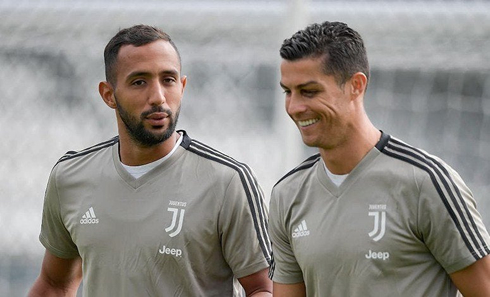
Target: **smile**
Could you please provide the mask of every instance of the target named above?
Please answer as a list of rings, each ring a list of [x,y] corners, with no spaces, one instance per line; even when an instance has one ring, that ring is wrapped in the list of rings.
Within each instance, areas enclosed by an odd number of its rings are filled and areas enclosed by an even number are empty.
[[[297,121],[298,125],[301,127],[305,127],[313,124],[319,121],[319,119],[317,118],[315,119],[310,119],[302,121]]]

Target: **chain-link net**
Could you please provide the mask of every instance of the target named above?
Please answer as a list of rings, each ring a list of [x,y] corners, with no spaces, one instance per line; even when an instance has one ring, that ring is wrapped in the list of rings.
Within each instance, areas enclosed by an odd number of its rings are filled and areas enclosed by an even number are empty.
[[[106,107],[98,95],[98,82],[104,80],[103,49],[108,40],[121,28],[140,23],[155,25],[168,32],[179,47],[183,61],[183,73],[189,77],[179,124],[180,129],[186,129],[190,135],[250,165],[255,171],[267,197],[275,181],[314,150],[304,147],[293,124],[287,119],[278,87],[279,48],[282,40],[307,23],[328,20],[344,21],[361,33],[365,40],[372,69],[372,76],[365,102],[369,115],[378,128],[443,158],[459,172],[473,190],[486,223],[490,227],[490,204],[485,196],[490,190],[490,79],[490,1],[482,1],[173,1],[2,1],[0,5],[0,125],[3,138],[0,147],[3,157],[0,167],[2,204],[0,214],[0,296],[24,296],[39,271],[43,249],[38,240],[44,191],[50,170],[60,156],[68,150],[79,150],[116,135],[114,112]]]

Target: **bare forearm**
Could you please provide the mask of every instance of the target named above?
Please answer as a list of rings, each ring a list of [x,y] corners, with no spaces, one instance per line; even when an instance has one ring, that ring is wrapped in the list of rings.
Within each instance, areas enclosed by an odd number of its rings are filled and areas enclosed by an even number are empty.
[[[283,284],[274,282],[273,287],[274,296],[281,297],[302,297],[306,296],[306,288],[304,283],[290,284]]]
[[[75,296],[82,280],[82,262],[80,257],[69,259],[65,259],[57,257],[52,254],[47,250],[46,250],[42,265],[40,274],[33,285],[29,293],[29,297],[45,296],[50,297],[66,296],[67,297]]]
[[[452,279],[456,286],[465,297],[483,297],[490,296],[490,255],[488,255],[462,270],[456,272],[450,275],[451,279]]]
[[[264,269],[253,274],[248,276],[244,277],[238,279],[244,289],[246,293],[246,296],[251,297],[263,297],[268,296],[266,297],[272,296],[272,281],[268,277],[268,268],[264,268]]]
[[[75,297],[77,293],[78,284],[73,284],[68,287],[57,287],[52,285],[47,282],[42,280],[43,279],[38,278],[29,292],[28,297]]]

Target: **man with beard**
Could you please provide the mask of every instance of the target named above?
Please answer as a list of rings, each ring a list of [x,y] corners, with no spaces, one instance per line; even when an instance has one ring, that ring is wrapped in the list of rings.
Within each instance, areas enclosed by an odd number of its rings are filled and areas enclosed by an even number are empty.
[[[267,213],[264,204],[262,191],[249,167],[190,137],[185,131],[175,131],[187,77],[181,75],[181,60],[176,46],[167,34],[151,26],[139,25],[119,31],[107,45],[104,53],[107,81],[99,83],[99,92],[104,101],[116,114],[118,134],[115,138],[78,152],[68,152],[54,165],[46,190],[40,239],[46,250],[40,274],[30,292],[30,296],[74,296],[83,279],[83,296],[240,296],[244,289],[247,296],[270,296],[272,284],[267,275],[270,258],[270,246],[266,229]]]

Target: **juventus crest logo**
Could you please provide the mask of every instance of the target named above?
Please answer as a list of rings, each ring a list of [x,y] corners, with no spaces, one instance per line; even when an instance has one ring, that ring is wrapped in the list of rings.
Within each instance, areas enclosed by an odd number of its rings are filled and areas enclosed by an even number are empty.
[[[386,229],[386,206],[385,204],[381,204],[379,205],[369,205],[369,210],[368,215],[374,217],[374,227],[372,231],[367,234],[375,241],[379,241],[384,236]]]
[[[169,227],[165,228],[165,231],[170,234],[169,235],[170,237],[174,237],[180,233],[181,232],[184,218],[185,210],[184,208],[168,207],[168,211],[173,213],[172,215],[172,219],[171,223]],[[169,205],[174,206],[178,206],[185,207],[186,203],[184,202],[170,201]]]

